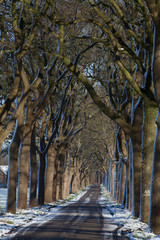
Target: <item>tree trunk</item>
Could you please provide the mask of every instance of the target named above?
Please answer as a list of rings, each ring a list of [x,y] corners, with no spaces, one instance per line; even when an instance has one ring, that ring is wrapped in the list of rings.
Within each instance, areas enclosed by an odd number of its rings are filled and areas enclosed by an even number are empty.
[[[16,213],[16,191],[17,183],[18,165],[18,155],[20,143],[19,131],[18,122],[17,120],[14,136],[10,145],[9,150],[9,162],[8,179],[8,187],[7,208],[7,212],[14,213]]]
[[[160,163],[159,159],[160,155],[160,117],[160,112],[158,113],[157,124],[157,132],[156,136],[154,153],[152,170],[151,185],[151,192],[150,205],[149,224],[149,228],[153,230],[154,232],[154,233],[158,234],[160,230]]]
[[[64,187],[63,184],[64,183],[63,180],[64,166],[65,162],[66,150],[66,145],[62,146],[61,146],[59,150],[58,159],[59,162],[58,166],[59,166],[57,178],[57,188],[58,186],[57,193],[58,195],[56,196],[60,199],[62,199]]]
[[[31,126],[27,124],[25,124],[24,129],[22,142],[20,156],[20,165],[19,182],[18,199],[18,208],[21,209],[26,209],[27,207],[27,198],[29,179],[29,157],[30,151],[31,137],[32,129],[31,131]]]
[[[69,154],[67,150],[67,152],[65,166],[64,172],[63,175],[63,192],[62,199],[66,198],[69,194],[70,188],[70,174],[69,159]]]
[[[118,173],[118,165],[117,161],[113,164],[115,165],[114,172],[113,177],[114,175],[113,189],[113,196],[116,200],[117,194],[117,187],[118,181],[117,183]]]
[[[141,155],[141,150],[139,142],[138,144],[138,139],[135,140],[135,137],[132,142],[133,144],[133,155],[132,162],[133,160],[132,169],[132,189],[133,193],[132,200],[132,212],[135,217],[139,217],[140,211],[140,192],[141,174],[141,160],[142,156]]]
[[[57,181],[58,169],[58,165],[59,161],[58,163],[58,158],[56,155],[54,166],[53,182],[53,184],[52,197],[53,201],[57,201],[58,200],[57,197]]]
[[[63,199],[64,184],[63,180],[64,166],[65,159],[61,159],[60,162],[59,177],[59,199]]]
[[[40,205],[44,205],[44,188],[45,172],[46,159],[46,155],[47,154],[43,153],[41,155],[40,153],[39,166],[39,180],[38,184],[39,182],[38,187],[38,204]],[[45,147],[45,143],[44,136],[42,137],[40,137],[40,149],[42,153]]]
[[[55,170],[54,168],[55,166],[55,162],[57,151],[55,147],[50,146],[49,151],[48,149],[47,160],[46,170],[45,183],[45,202],[48,203],[52,202],[53,198],[53,178]]]
[[[148,99],[144,101],[145,106],[143,107],[145,107],[144,112],[145,110],[144,132],[143,149],[143,153],[142,172],[142,198],[141,211],[140,218],[142,222],[148,223],[149,218],[150,198],[150,189],[151,175],[152,163],[153,159],[154,143],[156,132],[156,126],[155,119],[157,115],[158,111],[157,107],[156,107],[155,103],[151,103]]]
[[[72,177],[72,188],[71,192],[74,193],[78,192],[77,191],[77,179],[75,173],[74,174]]]
[[[63,175],[63,192],[62,199],[66,198],[69,194],[70,186],[69,187],[70,177],[68,167],[65,169],[65,171]]]
[[[109,175],[109,170],[108,168],[106,175],[107,173],[106,180],[106,185],[108,192],[109,190],[109,180],[110,182]]]
[[[117,189],[117,201],[120,202],[120,196],[122,192],[121,193],[122,187],[122,181],[123,167],[123,163],[120,159],[119,161],[118,168],[118,175],[117,182],[118,180]]]
[[[133,193],[132,200],[132,212],[135,217],[139,217],[140,213],[140,202],[141,176],[141,169],[142,151],[141,147],[142,141],[142,136],[143,112],[143,108],[142,101],[140,101],[136,109],[134,115],[135,113],[134,120],[134,124],[133,122],[134,129],[131,136],[133,148],[132,157],[132,189]]]
[[[125,195],[126,193],[124,204],[125,204],[125,208],[128,208],[126,209],[131,210],[131,195],[132,191],[131,178],[131,171],[130,166],[129,159],[127,159],[126,164],[126,176],[125,191]]]
[[[124,196],[125,192],[125,188],[126,174],[126,168],[124,163],[122,161],[121,170],[121,182],[120,189],[119,202],[122,203],[123,203]]]
[[[110,158],[110,172],[109,176],[110,180],[109,190],[112,195],[113,195],[114,183],[114,174],[116,165]]]
[[[79,189],[79,177],[77,171],[77,169],[74,174],[74,176],[72,184],[72,193],[76,193]]]
[[[35,125],[32,131],[31,139],[30,156],[30,170],[31,168],[30,173],[30,188],[29,205],[30,207],[34,207],[37,206],[38,202],[37,204],[37,170],[38,170],[36,154],[35,137]]]
[[[74,189],[73,191],[73,188],[74,176],[75,178],[74,174],[71,176],[70,187],[70,193],[69,191],[70,194],[73,193]]]
[[[85,186],[89,186],[89,178],[88,174],[86,175]],[[99,172],[99,184],[101,184],[101,177]],[[77,185],[77,184],[76,183],[76,185]],[[77,189],[76,190],[77,192]]]
[[[155,234],[158,234],[160,230],[160,159],[159,161],[160,155],[160,69],[159,71],[160,63],[160,17],[157,13],[157,18],[155,22],[154,29],[155,27],[154,42],[154,51],[153,55],[154,59],[153,64],[153,76],[155,91],[155,96],[157,103],[159,111],[156,122],[157,126],[157,130],[154,148],[153,164],[152,168],[151,187],[150,209],[149,223],[149,227],[153,230]]]
[[[60,162],[58,158],[57,159],[57,166],[56,164],[57,168],[56,181],[56,201],[60,199],[59,197],[60,185]]]
[[[82,190],[85,187],[85,181],[84,181],[84,172],[83,171],[80,173],[80,186]],[[95,180],[97,180],[95,179]],[[96,182],[96,181],[95,182]]]
[[[132,143],[130,138],[129,143],[129,158],[128,173],[129,190],[128,203],[128,208],[131,212],[132,209],[133,199],[133,183],[134,177],[133,172],[132,168],[133,170],[133,148]]]

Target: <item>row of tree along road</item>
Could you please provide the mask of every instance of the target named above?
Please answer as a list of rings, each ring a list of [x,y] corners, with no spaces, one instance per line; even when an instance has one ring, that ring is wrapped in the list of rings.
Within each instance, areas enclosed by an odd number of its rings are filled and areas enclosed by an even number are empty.
[[[157,234],[160,230],[160,138],[159,130],[160,118],[159,114],[160,104],[160,1],[148,0],[124,1],[116,0],[101,1],[97,0],[29,1],[12,1],[3,0],[0,4],[0,23],[1,27],[0,36],[1,45],[0,60],[0,96],[1,100],[0,115],[0,146],[12,138],[9,149],[9,167],[7,211],[16,212],[16,197],[17,175],[18,171],[18,208],[27,208],[27,197],[28,181],[30,175],[30,206],[37,204],[37,154],[39,155],[38,188],[38,203],[42,204],[65,196],[73,186],[79,187],[94,181],[101,181],[103,175],[108,188],[117,199],[137,217],[149,224],[149,228]],[[102,113],[98,113],[101,124],[102,136],[98,135],[86,151],[87,158],[81,154],[83,142],[92,137],[87,133],[88,129],[92,132],[99,130],[89,125],[86,132],[81,135],[90,119],[97,121],[97,109],[90,107],[92,99]],[[116,131],[113,155],[113,142],[111,135]],[[108,125],[108,118],[115,122]],[[96,141],[102,144],[94,146]],[[105,131],[107,125],[109,130]]]

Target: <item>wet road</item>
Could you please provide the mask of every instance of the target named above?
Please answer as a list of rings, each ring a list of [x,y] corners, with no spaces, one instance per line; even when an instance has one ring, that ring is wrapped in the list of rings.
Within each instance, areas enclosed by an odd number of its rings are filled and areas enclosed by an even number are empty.
[[[18,232],[14,238],[7,238],[14,240],[18,239],[25,240],[57,240],[61,239],[66,240],[71,240],[75,239],[82,240],[95,240],[93,239],[102,240],[109,239],[118,240],[122,239],[125,240],[128,238],[117,236],[118,226],[112,222],[111,218],[105,218],[102,214],[102,210],[103,206],[99,204],[98,199],[100,195],[100,186],[94,185],[88,190],[80,200],[66,207],[62,207],[58,214],[51,220],[39,226],[40,225],[33,224],[26,228],[25,227]]]

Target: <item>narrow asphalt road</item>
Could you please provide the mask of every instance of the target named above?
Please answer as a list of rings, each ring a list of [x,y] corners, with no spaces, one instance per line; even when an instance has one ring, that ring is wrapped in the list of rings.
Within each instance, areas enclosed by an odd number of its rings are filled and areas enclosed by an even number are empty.
[[[102,214],[103,206],[99,204],[98,199],[100,195],[100,186],[94,184],[84,195],[80,200],[65,207],[62,207],[58,214],[53,219],[49,221],[44,224],[40,225],[33,224],[28,227],[24,227],[12,238],[7,239],[17,240],[21,239],[22,240],[52,240],[50,239],[57,240],[61,239],[66,240],[71,240],[75,239],[82,240],[102,240],[109,239],[118,240],[122,239],[125,240],[128,238],[118,236],[117,231],[119,227],[109,218],[105,218]]]

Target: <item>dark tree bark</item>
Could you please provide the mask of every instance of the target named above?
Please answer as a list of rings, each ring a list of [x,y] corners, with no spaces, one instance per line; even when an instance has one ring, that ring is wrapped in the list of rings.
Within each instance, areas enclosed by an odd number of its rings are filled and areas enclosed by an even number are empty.
[[[143,134],[143,151],[142,170],[142,187],[141,200],[142,198],[141,209],[140,218],[142,222],[148,223],[149,218],[150,200],[150,193],[151,173],[153,158],[154,146],[156,131],[156,125],[155,121],[157,114],[158,111],[157,106],[154,102],[152,102],[145,98],[144,103],[144,109],[145,119],[143,129],[144,133]]]
[[[52,193],[52,197],[53,201],[57,201],[58,200],[57,197],[58,193],[57,192],[57,184],[58,170],[59,166],[58,168],[59,161],[58,163],[58,158],[57,155],[54,163],[54,167],[53,182],[53,187],[52,185],[53,188]]]
[[[142,131],[143,117],[142,119],[143,113],[143,108],[142,101],[140,101],[134,113],[135,114],[134,119],[133,125],[134,127],[134,131],[133,131],[131,136],[132,144],[133,145],[129,147],[133,147],[132,158],[132,189],[133,193],[132,200],[132,212],[134,216],[139,217],[140,211],[140,201],[141,173],[141,167],[142,153],[141,149],[142,141]]]
[[[119,202],[122,203],[123,203],[124,196],[125,192],[125,188],[126,174],[126,168],[124,163],[122,161],[121,170],[121,183],[119,197]]]
[[[42,152],[45,148],[45,141],[44,136],[42,137],[40,137],[40,151],[43,153],[40,153],[39,160],[39,173],[38,190],[38,204],[40,205],[44,205],[44,195],[45,179],[45,174],[46,158],[46,154]]]
[[[8,187],[7,208],[7,212],[16,213],[16,194],[18,170],[18,155],[20,143],[21,139],[20,141],[19,130],[18,122],[17,120],[14,136],[14,138],[13,138],[9,148],[9,162],[8,179]]]
[[[130,209],[128,210],[132,210],[130,208],[130,198],[129,183],[129,158],[126,162],[126,175],[125,190],[125,195],[124,204],[125,208]]]
[[[38,167],[36,155],[35,137],[35,136],[35,125],[32,131],[31,139],[30,156],[30,188],[29,205],[30,207],[34,207],[37,206],[38,202],[37,204],[37,176],[38,178],[37,173]]]
[[[157,132],[156,136],[154,153],[153,160],[152,172],[151,185],[151,189],[150,206],[149,225],[149,228],[153,230],[156,234],[158,234],[160,227],[160,163],[159,159],[160,155],[160,117],[160,113],[158,113],[157,122],[156,120],[157,126]]]
[[[63,177],[64,169],[65,157],[66,149],[66,145],[62,145],[62,147],[61,145],[58,151],[57,158],[57,166],[56,187],[57,188],[56,191],[56,199],[59,200],[57,199],[62,199],[63,193]]]
[[[55,163],[57,152],[57,151],[56,147],[54,147],[50,146],[50,147],[47,154],[47,164],[46,168],[45,185],[45,202],[47,203],[52,202],[53,198],[53,178],[55,170],[54,167],[55,169]]]
[[[155,91],[155,97],[158,107],[159,111],[156,120],[157,128],[155,143],[154,147],[153,164],[152,168],[151,187],[150,210],[149,221],[149,226],[154,232],[154,233],[158,234],[160,230],[160,159],[160,107],[160,70],[159,72],[160,61],[160,12],[157,11],[160,9],[160,4],[159,2],[155,3],[155,1],[147,1],[149,5],[151,13],[153,14],[154,26],[154,43],[153,64],[153,76]]]
[[[20,158],[20,164],[19,181],[18,198],[18,208],[22,209],[26,209],[27,207],[27,198],[29,182],[29,158],[31,139],[31,135],[32,131],[31,126],[30,124],[25,124],[23,134],[21,149]]]

